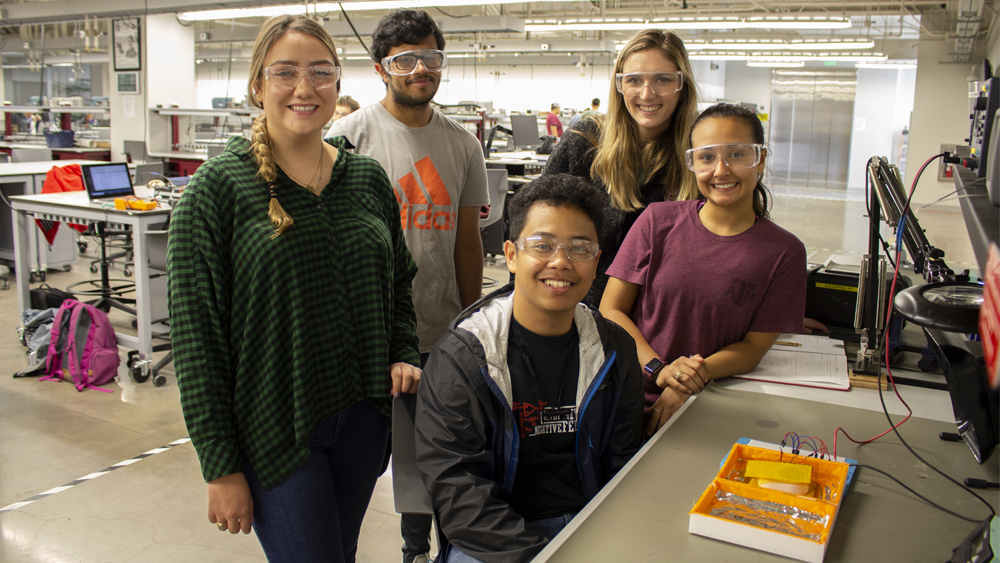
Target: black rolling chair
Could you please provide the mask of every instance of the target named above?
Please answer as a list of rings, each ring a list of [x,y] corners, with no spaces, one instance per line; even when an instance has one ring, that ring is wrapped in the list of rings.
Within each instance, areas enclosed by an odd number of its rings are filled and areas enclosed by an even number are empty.
[[[91,271],[100,271],[100,278],[75,283],[67,287],[67,291],[83,298],[92,297],[95,298],[87,302],[107,312],[114,308],[135,316],[135,311],[134,307],[135,299],[124,296],[134,290],[134,283],[126,279],[117,279],[111,278],[109,272],[112,261],[115,257],[120,257],[127,253],[121,253],[108,256],[109,238],[120,233],[119,231],[110,231],[105,222],[99,222],[92,226],[94,234],[99,240],[100,257],[91,264]]]

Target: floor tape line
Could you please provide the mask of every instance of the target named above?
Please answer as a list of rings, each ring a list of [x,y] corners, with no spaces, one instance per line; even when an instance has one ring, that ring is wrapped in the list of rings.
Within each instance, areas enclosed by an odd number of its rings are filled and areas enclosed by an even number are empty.
[[[83,483],[105,475],[117,469],[130,465],[159,453],[163,453],[176,446],[190,442],[190,438],[183,438],[173,441],[164,446],[149,450],[132,458],[121,461],[98,471],[92,472],[63,485],[51,488],[26,499],[0,507],[0,513],[16,510],[50,496],[63,492]]]

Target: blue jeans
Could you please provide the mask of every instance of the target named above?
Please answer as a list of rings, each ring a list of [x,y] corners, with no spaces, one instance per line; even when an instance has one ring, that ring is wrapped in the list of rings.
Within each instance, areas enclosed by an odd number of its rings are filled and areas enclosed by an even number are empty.
[[[252,469],[246,471],[254,505],[254,530],[270,563],[284,562],[319,561],[338,563],[354,562],[362,521],[378,478],[390,430],[389,419],[378,412],[370,402],[362,401],[318,423],[310,438],[311,454],[305,463],[281,483],[270,489],[263,489]]]
[[[575,513],[570,513],[559,516],[547,518],[526,522],[526,530],[534,534],[542,536],[551,541],[559,532],[573,517]],[[449,547],[447,559],[444,563],[483,563],[479,560],[470,556],[462,551],[452,543]]]

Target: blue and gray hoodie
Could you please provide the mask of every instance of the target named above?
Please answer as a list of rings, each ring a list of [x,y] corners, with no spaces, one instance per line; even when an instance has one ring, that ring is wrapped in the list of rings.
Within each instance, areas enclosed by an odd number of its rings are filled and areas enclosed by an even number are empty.
[[[508,336],[512,312],[513,290],[510,284],[473,304],[455,320],[449,332],[436,344],[426,366],[418,393],[415,422],[417,463],[431,497],[439,527],[446,542],[460,547],[465,553],[483,561],[529,561],[548,541],[525,530],[525,520],[509,505],[518,464],[519,436],[511,407],[513,394],[507,359]],[[642,442],[642,412],[641,371],[637,361],[634,341],[623,329],[581,303],[573,315],[580,340],[579,377],[576,400],[577,416],[576,461],[585,497],[592,498],[638,450]]]

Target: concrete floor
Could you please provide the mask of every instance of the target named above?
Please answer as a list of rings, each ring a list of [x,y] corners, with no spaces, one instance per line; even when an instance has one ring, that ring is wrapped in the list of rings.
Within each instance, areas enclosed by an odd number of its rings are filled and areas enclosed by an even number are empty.
[[[206,521],[206,493],[192,446],[186,442],[26,505],[0,512],[0,561],[9,562],[221,562],[265,560],[255,537],[220,533]],[[23,350],[13,334],[20,322],[14,291],[0,291],[0,319],[8,336],[0,338],[0,410],[3,414],[0,438],[0,507],[6,507],[187,436],[174,377],[169,373],[166,386],[155,389],[149,382],[133,387],[124,402],[120,386],[110,385],[111,394],[97,391],[76,392],[71,385],[12,378],[8,375],[24,367]],[[775,221],[798,235],[808,247],[810,261],[821,262],[831,254],[861,255],[865,247],[867,224],[863,216],[864,202],[777,195],[773,212]],[[362,529],[358,562],[388,562],[400,560],[399,517],[393,509],[390,473],[380,478]],[[920,210],[919,216],[931,242],[945,250],[947,263],[955,270],[976,266],[958,208],[945,205]],[[82,258],[71,272],[50,272],[47,282],[59,288],[90,275]],[[500,264],[487,267],[486,275],[502,283],[507,280],[505,268]],[[126,318],[114,317],[118,323],[127,324]]]

